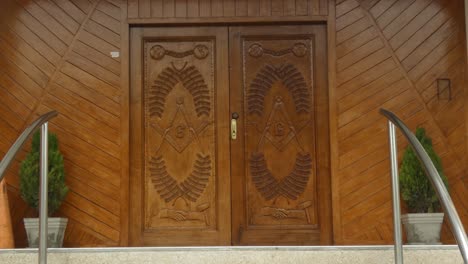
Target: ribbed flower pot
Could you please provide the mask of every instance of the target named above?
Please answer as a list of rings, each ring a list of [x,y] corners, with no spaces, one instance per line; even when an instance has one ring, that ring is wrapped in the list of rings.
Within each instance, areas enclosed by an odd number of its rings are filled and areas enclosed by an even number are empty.
[[[444,213],[414,213],[412,214],[407,214],[402,216],[401,219],[407,235],[408,244],[414,245],[431,244],[440,244],[440,236],[441,228],[444,216]]]
[[[64,235],[68,220],[67,218],[49,217],[48,220],[48,248],[58,248],[62,247]],[[39,248],[39,218],[25,218],[24,221],[26,231],[29,245],[30,248]]]

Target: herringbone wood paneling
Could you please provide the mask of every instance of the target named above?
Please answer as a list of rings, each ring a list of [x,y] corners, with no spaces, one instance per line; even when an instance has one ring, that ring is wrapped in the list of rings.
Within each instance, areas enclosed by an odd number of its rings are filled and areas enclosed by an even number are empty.
[[[0,122],[2,129],[0,149],[3,155],[20,132],[37,116],[53,109],[61,114],[51,122],[51,130],[58,135],[61,149],[65,158],[65,167],[70,191],[58,215],[69,217],[69,225],[64,242],[66,246],[114,246],[120,243],[120,184],[121,166],[120,97],[122,92],[120,82],[120,58],[110,58],[110,51],[120,51],[121,13],[121,2],[109,0],[8,0],[2,2],[0,36],[0,91],[2,98],[2,105],[0,109]],[[25,206],[18,194],[19,183],[18,178],[19,164],[15,163],[10,170],[7,177],[10,193],[16,244],[21,247],[26,245],[22,219],[25,215],[29,216],[36,214]],[[17,161],[25,157],[23,152]]]
[[[338,133],[339,166],[338,171],[340,206],[340,230],[334,230],[337,243],[392,243],[391,192],[387,144],[386,121],[378,113],[378,109],[383,107],[395,112],[413,129],[423,125],[433,139],[435,148],[442,158],[456,204],[462,213],[468,210],[465,195],[468,188],[466,184],[466,141],[464,88],[465,60],[462,9],[462,1],[396,0],[365,1],[347,0],[336,2],[336,29]],[[439,99],[437,95],[437,78],[450,78],[452,82],[452,100]],[[399,142],[400,155],[406,145],[402,137]],[[448,229],[444,227],[444,240],[451,240]],[[468,223],[465,212],[464,221]]]

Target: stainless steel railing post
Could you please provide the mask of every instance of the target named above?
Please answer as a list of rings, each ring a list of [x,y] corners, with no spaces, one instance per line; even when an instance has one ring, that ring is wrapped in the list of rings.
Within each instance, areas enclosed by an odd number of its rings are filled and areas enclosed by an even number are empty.
[[[42,115],[28,126],[20,135],[7,152],[0,162],[0,181],[5,177],[5,173],[17,154],[30,136],[41,126],[41,161],[40,178],[41,176],[40,185],[40,202],[39,206],[40,210],[39,223],[40,227],[39,236],[39,248],[38,252],[39,254],[38,258],[40,264],[47,264],[47,238],[48,202],[47,200],[48,196],[47,185],[48,165],[48,121],[59,114],[55,111],[51,111],[43,115]]]
[[[401,220],[400,204],[399,183],[398,168],[397,151],[397,147],[395,125],[390,121],[388,121],[389,133],[390,160],[391,162],[392,185],[393,209],[394,235],[395,251],[394,249],[395,257],[395,264],[403,264],[403,256],[402,239]]]
[[[47,232],[48,226],[47,222],[48,218],[48,121],[41,126],[41,149],[40,160],[41,164],[40,171],[40,197],[39,234],[39,253],[38,257],[39,261],[39,264],[47,264],[47,249],[48,237]]]
[[[398,177],[397,155],[396,146],[395,127],[399,128],[403,135],[407,139],[426,172],[426,175],[430,181],[448,218],[454,236],[456,240],[465,264],[468,264],[468,237],[460,218],[446,187],[431,159],[421,144],[416,137],[404,123],[393,113],[384,109],[380,109],[380,113],[386,117],[389,121],[389,129],[392,171],[393,202],[394,212],[395,236],[395,253],[397,264],[403,263],[398,261],[398,249],[401,253],[401,247],[397,243],[401,244],[400,203],[399,200]]]

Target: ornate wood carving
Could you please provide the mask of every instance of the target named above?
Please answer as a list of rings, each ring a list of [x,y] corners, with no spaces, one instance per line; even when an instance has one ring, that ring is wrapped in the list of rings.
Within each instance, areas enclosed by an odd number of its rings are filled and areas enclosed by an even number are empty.
[[[306,113],[310,112],[311,99],[310,93],[305,80],[301,72],[292,64],[285,64],[275,65],[267,64],[262,68],[251,82],[247,98],[249,114],[254,114],[262,115],[264,110],[265,97],[272,87],[277,81],[281,81],[282,83],[291,94],[294,99],[296,110],[299,113]]]
[[[204,115],[208,116],[210,111],[210,102],[209,91],[204,79],[199,70],[194,66],[187,66],[187,61],[181,69],[177,69],[173,63],[170,67],[167,67],[159,74],[148,92],[148,103],[147,101],[148,110],[151,116],[156,116],[161,117],[164,112],[167,95],[171,92],[175,85],[181,82],[185,88],[189,91],[193,98],[198,116]]]
[[[298,152],[294,168],[289,175],[283,178],[277,176],[275,177],[267,167],[266,161],[263,153],[252,153],[249,161],[251,170],[252,178],[253,181],[258,190],[267,201],[281,196],[294,200],[296,200],[304,191],[310,176],[312,165],[311,157],[309,153],[302,154]]]
[[[183,41],[179,39],[145,42],[145,104],[145,169],[146,173],[145,200],[145,230],[157,230],[161,228],[215,228],[216,201],[215,155],[215,128],[213,108],[215,95],[213,61],[214,57],[212,41]]]
[[[158,213],[160,218],[165,218],[173,220],[178,222],[187,221],[199,221],[203,222],[207,226],[209,225],[209,221],[207,213],[207,209],[211,207],[208,203],[204,203],[197,206],[196,205],[196,210],[182,210],[166,208],[160,209],[162,210]]]
[[[209,48],[205,45],[196,45],[193,49],[185,51],[179,52],[178,51],[166,50],[163,46],[159,45],[156,45],[151,48],[150,53],[151,57],[156,60],[160,60],[164,58],[167,55],[176,58],[183,58],[192,55],[196,58],[201,60],[207,57],[209,53]]]
[[[244,49],[243,64],[244,95],[245,130],[246,152],[248,156],[247,170],[250,180],[247,184],[247,202],[249,226],[274,226],[281,224],[282,228],[297,228],[297,225],[310,225],[310,229],[317,223],[317,209],[315,163],[315,137],[313,95],[313,46],[313,42],[307,39],[280,38],[273,40],[269,38],[264,39],[255,38],[245,39],[242,45]]]
[[[131,59],[132,71],[131,145],[130,209],[131,215],[129,223],[131,246],[165,246],[216,245],[229,243],[231,235],[230,214],[230,179],[229,138],[224,136],[229,134],[229,120],[221,117],[228,117],[229,87],[225,85],[228,81],[227,48],[227,28],[216,27],[166,28],[143,27],[131,29],[132,40]]]
[[[197,158],[195,162],[193,170],[189,177],[181,183],[180,187],[185,198],[195,203],[205,189],[209,179],[211,172],[211,160],[209,155],[204,156],[201,154],[197,154]]]
[[[292,219],[297,219],[305,221],[310,224],[311,223],[311,219],[309,211],[309,207],[313,206],[313,201],[308,200],[299,204],[294,208],[290,209],[277,207],[271,207],[269,206],[261,208],[261,216],[270,217],[274,218],[275,220]]]
[[[293,54],[297,57],[301,57],[305,56],[308,50],[307,49],[306,45],[303,43],[296,43],[290,48],[280,50],[266,49],[259,43],[255,43],[250,46],[248,51],[250,56],[255,57],[260,57],[266,54],[277,57],[285,55],[289,53]]]
[[[152,157],[149,163],[150,164],[151,180],[155,189],[164,200],[167,203],[177,199],[182,198],[195,203],[205,189],[207,185],[211,172],[211,160],[209,155],[204,156],[201,154],[197,154],[197,158],[193,167],[191,174],[180,184],[167,172],[164,159],[160,156],[156,157]]]
[[[164,129],[159,126],[158,122],[150,122],[151,127],[162,137],[161,144],[155,149],[159,150],[163,143],[168,142],[177,152],[181,153],[192,143],[194,139],[199,139],[199,134],[203,132],[208,126],[208,122],[204,120],[196,128],[192,123],[192,122],[186,112],[185,105],[183,97],[179,97],[176,100],[177,107],[176,105],[177,110],[174,116],[170,119],[170,123],[168,127]]]
[[[166,203],[171,201],[182,196],[182,192],[177,182],[174,178],[169,175],[166,169],[165,162],[161,156],[157,157],[152,157],[149,163],[151,165],[150,169],[151,175],[151,180],[156,190],[159,194],[165,201]]]

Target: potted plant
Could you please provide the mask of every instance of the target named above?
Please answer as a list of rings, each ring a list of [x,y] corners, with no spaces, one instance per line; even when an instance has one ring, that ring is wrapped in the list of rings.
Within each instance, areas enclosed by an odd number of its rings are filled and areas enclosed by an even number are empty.
[[[440,213],[441,207],[440,203],[429,179],[426,175],[426,173],[411,146],[408,146],[404,153],[400,169],[400,176],[399,180],[402,198],[405,202],[408,208],[408,214],[403,215],[401,219],[406,230],[407,238],[409,244],[440,244],[440,232],[444,214]],[[415,135],[431,159],[445,185],[448,191],[448,182],[443,172],[441,161],[440,157],[434,151],[431,138],[426,135],[425,129],[420,127],[416,129]]]
[[[65,183],[65,178],[63,157],[59,150],[57,136],[52,133],[48,133],[48,212],[49,216],[48,221],[48,247],[62,247],[64,234],[68,220],[67,218],[51,217],[57,210],[60,206],[68,192],[68,188]],[[39,202],[40,168],[40,134],[38,130],[33,136],[31,152],[27,154],[26,159],[22,161],[20,169],[20,190],[21,196],[27,204],[38,212]],[[29,244],[29,247],[38,247],[39,239],[39,218],[25,218],[24,221]]]

